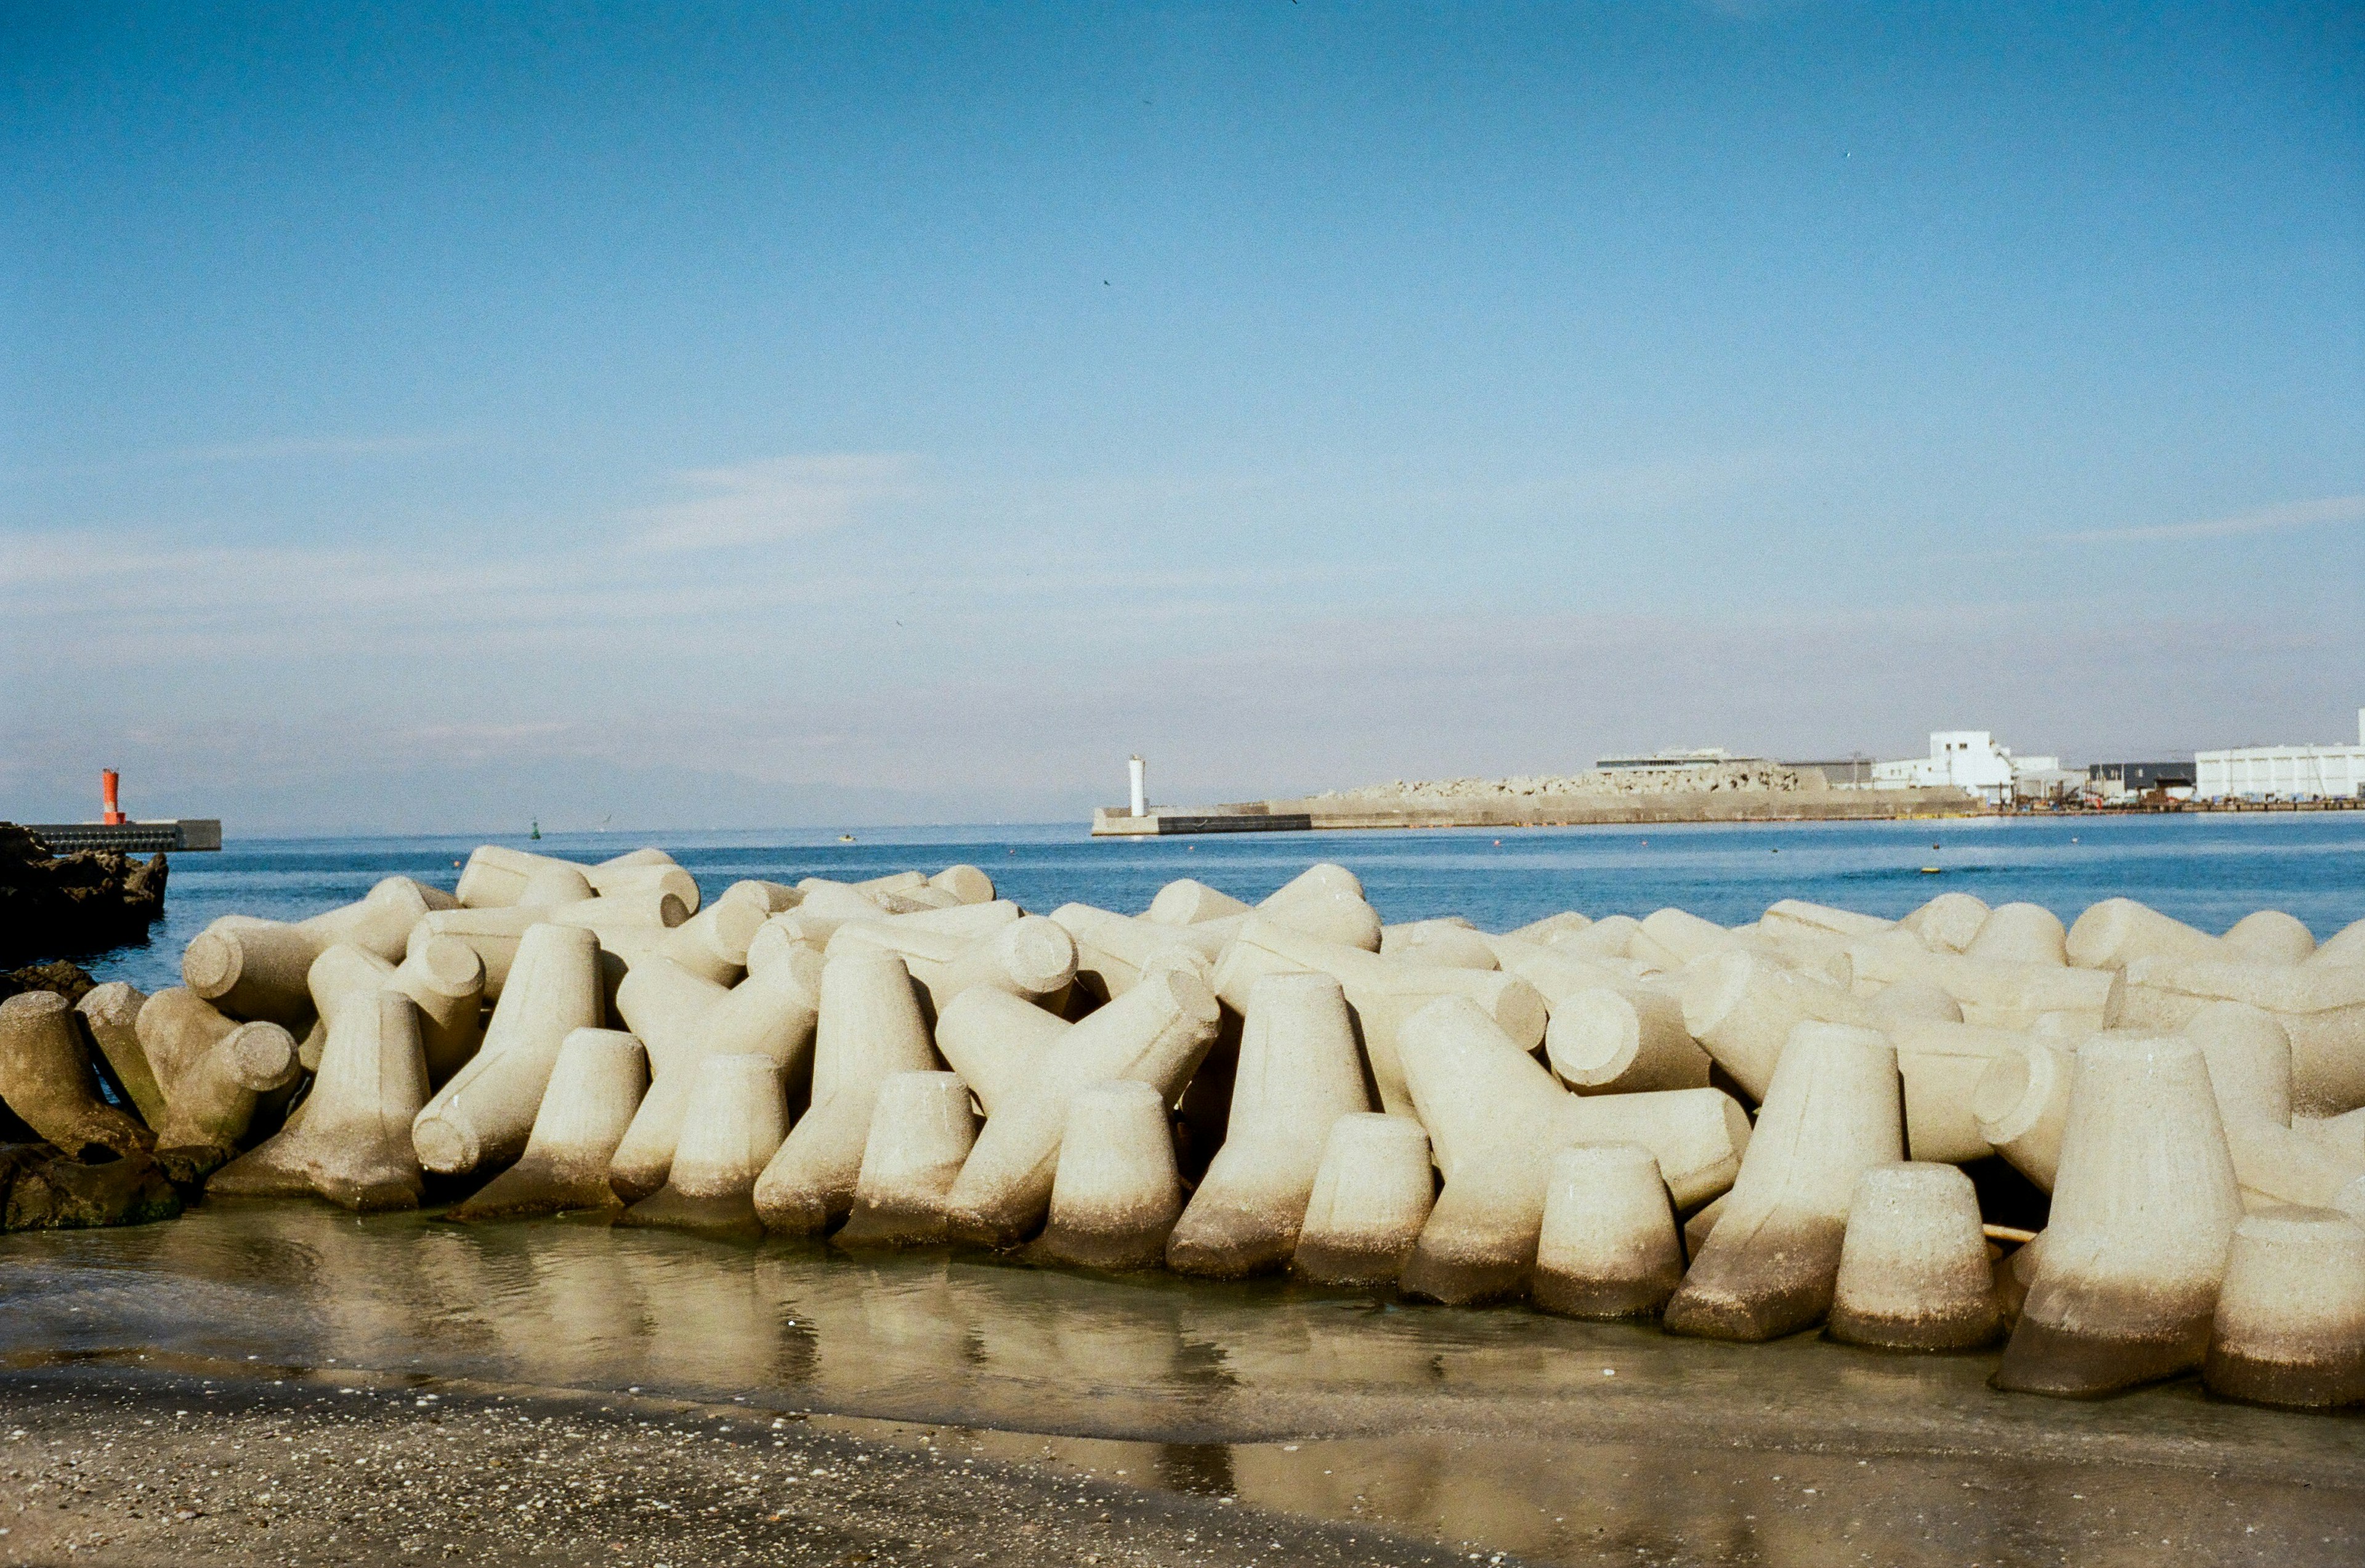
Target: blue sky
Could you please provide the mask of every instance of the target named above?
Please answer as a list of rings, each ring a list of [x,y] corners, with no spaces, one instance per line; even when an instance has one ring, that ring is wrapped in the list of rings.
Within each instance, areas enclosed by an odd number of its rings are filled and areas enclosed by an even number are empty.
[[[1574,769],[1607,750],[1707,743],[1783,756],[1920,753],[1928,728],[1985,725],[2019,749],[2090,758],[2350,734],[2365,665],[2365,23],[2357,8],[1736,6],[905,7],[56,7],[0,2],[1,815],[86,816],[97,767],[122,766],[135,812],[220,814],[248,831],[632,825],[1055,819],[1121,795],[1126,754],[1149,755],[1158,799],[1238,799],[1406,777]]]

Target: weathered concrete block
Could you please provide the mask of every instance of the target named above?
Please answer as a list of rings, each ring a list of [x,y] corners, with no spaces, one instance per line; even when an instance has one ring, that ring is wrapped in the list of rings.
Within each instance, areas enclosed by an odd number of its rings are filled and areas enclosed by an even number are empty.
[[[26,991],[0,1002],[0,1100],[39,1135],[72,1158],[82,1159],[96,1149],[124,1156],[153,1148],[154,1135],[134,1116],[106,1103],[73,1010],[61,994],[51,991]]]
[[[812,1107],[789,1133],[754,1189],[755,1207],[768,1229],[790,1234],[818,1236],[846,1218],[851,1210],[880,1085],[897,1073],[933,1071],[938,1065],[911,974],[898,954],[857,947],[831,957],[823,973],[817,1035],[813,1057]]]
[[[325,1016],[329,1024],[327,1044],[310,1092],[285,1128],[250,1152],[217,1170],[206,1183],[208,1193],[253,1195],[314,1194],[359,1212],[418,1207],[423,1190],[422,1174],[410,1130],[429,1094],[419,1007],[406,993],[388,986],[357,996],[342,996]]]
[[[476,1054],[429,1099],[413,1122],[413,1144],[425,1169],[449,1174],[465,1173],[482,1165],[508,1163],[522,1153],[564,1039],[576,1029],[600,1026],[605,1014],[595,935],[582,927],[547,923],[531,927],[521,936],[514,965]]]
[[[1977,1195],[1969,1178],[1954,1166],[1918,1162],[1875,1166],[1859,1175],[1849,1205],[1827,1331],[1834,1340],[1888,1349],[1928,1351],[1972,1349],[1992,1342],[2000,1332],[1999,1305]]]
[[[2237,1182],[2201,1047],[2191,1040],[2096,1038],[2079,1047],[2049,1221],[2034,1282],[1993,1382],[2001,1389],[2077,1396],[2100,1394],[2196,1368],[2203,1358],[2233,1231],[2241,1213]]]
[[[1339,1287],[1373,1288],[1395,1286],[1412,1253],[1433,1206],[1435,1183],[1428,1136],[1416,1119],[1373,1113],[1356,1113],[1340,1117],[1331,1128],[1291,1261],[1293,1272],[1308,1282]]]
[[[1800,1024],[1780,1058],[1725,1210],[1664,1313],[1669,1332],[1727,1339],[1765,1340],[1821,1322],[1832,1303],[1850,1202],[1858,1178],[1874,1165],[1897,1161],[1903,1154],[1901,1092],[1895,1051],[1884,1036],[1867,1028],[1810,1021]]]
[[[911,1071],[890,1074],[880,1085],[865,1144],[849,1217],[833,1238],[841,1246],[890,1248],[931,1245],[944,1241],[947,1232],[946,1198],[975,1142],[976,1127],[969,1087],[956,1072]]]
[[[1166,1098],[1155,1086],[1137,1081],[1119,1080],[1093,1085],[1071,1097],[1061,1138],[1045,1230],[1027,1254],[1035,1260],[1110,1270],[1143,1270],[1158,1265],[1182,1204]]]
[[[789,1118],[779,1063],[768,1054],[747,1053],[710,1056],[699,1064],[667,1182],[658,1193],[629,1207],[618,1218],[619,1225],[671,1226],[717,1234],[756,1234],[760,1228],[754,1195],[757,1182],[786,1137]]]
[[[1225,1140],[1167,1240],[1166,1261],[1179,1274],[1237,1279],[1286,1266],[1305,1216],[1333,1125],[1342,1116],[1368,1110],[1362,1066],[1343,991],[1329,974],[1309,973],[1271,975],[1256,982],[1250,994]]]
[[[566,1036],[523,1154],[516,1163],[447,1213],[447,1218],[468,1221],[527,1217],[574,1211],[611,1210],[622,1206],[610,1182],[610,1164],[648,1086],[646,1054],[641,1040],[627,1032],[579,1027]]]
[[[2328,1409],[2365,1402],[2365,1228],[2339,1212],[2286,1205],[2246,1216],[2236,1226],[2214,1314],[2202,1374],[2210,1390],[2224,1396],[2291,1408]]]
[[[1655,1313],[1677,1286],[1684,1271],[1684,1255],[1667,1191],[1651,1149],[1635,1143],[1587,1143],[1563,1148],[1552,1158],[1549,1172],[1530,1297],[1539,1309],[1574,1317],[1615,1318]]]

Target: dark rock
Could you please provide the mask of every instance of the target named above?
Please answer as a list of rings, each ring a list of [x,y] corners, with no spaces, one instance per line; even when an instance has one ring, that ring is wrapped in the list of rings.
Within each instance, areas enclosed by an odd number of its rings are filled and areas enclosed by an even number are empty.
[[[77,1004],[98,982],[80,966],[61,959],[0,973],[0,1002],[27,991],[48,991],[61,994],[71,1007]]]
[[[80,1228],[148,1223],[174,1218],[183,1211],[183,1199],[155,1159],[142,1153],[90,1165],[70,1160],[47,1143],[0,1146],[0,1187],[6,1191],[5,1209],[0,1209],[0,1230]]]
[[[142,865],[113,851],[86,851],[54,857],[40,837],[18,824],[0,823],[0,962],[91,953],[145,940],[149,925],[163,915],[169,865],[161,852]]]
[[[155,1162],[175,1187],[190,1197],[200,1193],[207,1177],[230,1159],[236,1150],[211,1144],[199,1144],[160,1148],[152,1153]]]

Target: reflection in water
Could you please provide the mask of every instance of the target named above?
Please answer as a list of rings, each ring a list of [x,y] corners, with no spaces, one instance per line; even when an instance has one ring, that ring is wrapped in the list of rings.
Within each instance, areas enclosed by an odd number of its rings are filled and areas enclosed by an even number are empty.
[[[852,1259],[810,1245],[727,1245],[667,1231],[560,1223],[460,1226],[419,1215],[352,1216],[313,1205],[211,1204],[170,1226],[0,1238],[0,1356],[154,1351],[271,1366],[349,1367],[594,1391],[622,1390],[1031,1435],[1012,1453],[1126,1474],[1126,1480],[1567,1561],[1651,1555],[1807,1562],[1866,1553],[1882,1561],[2143,1560],[2138,1541],[2205,1544],[2213,1530],[2294,1562],[2364,1558],[2365,1421],[2262,1412],[2208,1401],[2188,1384],[2088,1406],[2000,1395],[1984,1386],[1992,1359],[1886,1356],[1800,1338],[1755,1348],[1674,1340],[1632,1326],[1575,1324],[1529,1314],[1398,1307],[1267,1282],[1216,1287],[1156,1276],[1103,1279],[942,1254]]]

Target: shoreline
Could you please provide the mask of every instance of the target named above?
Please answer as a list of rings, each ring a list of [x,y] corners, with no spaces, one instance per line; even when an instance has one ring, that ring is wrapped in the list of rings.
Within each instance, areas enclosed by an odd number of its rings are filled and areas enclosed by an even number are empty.
[[[1065,1562],[1211,1568],[1264,1564],[1823,1563],[1844,1553],[1892,1563],[1933,1564],[2057,1547],[2079,1561],[2174,1547],[2176,1560],[2340,1564],[2365,1547],[2365,1492],[2330,1465],[2273,1474],[2163,1445],[2147,1458],[2009,1457],[1976,1441],[1937,1452],[1867,1432],[1864,1444],[1742,1447],[1703,1436],[1667,1435],[1688,1495],[1669,1497],[1664,1474],[1636,1486],[1632,1444],[1518,1429],[1461,1438],[1496,1467],[1485,1483],[1443,1490],[1383,1436],[1213,1443],[1059,1436],[624,1391],[545,1387],[400,1372],[260,1367],[178,1356],[136,1364],[110,1356],[9,1365],[0,1382],[0,1563],[485,1562],[604,1562],[643,1568],[739,1560],[1004,1566]]]

